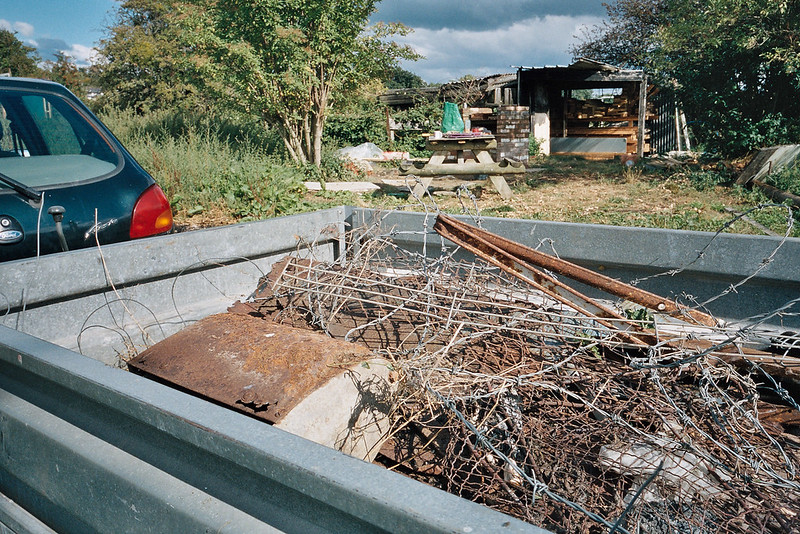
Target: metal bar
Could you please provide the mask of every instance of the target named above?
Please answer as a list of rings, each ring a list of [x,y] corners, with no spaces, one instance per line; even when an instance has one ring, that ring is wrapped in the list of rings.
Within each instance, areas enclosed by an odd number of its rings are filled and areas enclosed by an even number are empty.
[[[223,311],[235,301],[248,295],[261,275],[268,271],[273,262],[289,253],[306,254],[330,262],[342,254],[345,239],[344,208],[333,208],[313,213],[132,241],[38,258],[3,263],[0,269],[0,288],[13,288],[13,292],[0,289],[0,323],[117,366],[117,354],[126,354],[132,349],[141,349],[173,333],[184,325],[207,315]],[[66,275],[80,271],[80,276]]]
[[[498,236],[466,224],[441,213],[433,228],[441,235],[509,273],[530,283],[535,287],[561,302],[566,303],[589,317],[593,313],[598,316],[595,321],[615,331],[621,337],[634,344],[649,346],[657,344],[658,340],[655,336],[644,331],[637,325],[601,306],[587,297],[530,266],[519,258],[525,256],[524,251],[513,247],[516,252],[523,252],[518,256],[506,249],[510,242]],[[661,336],[667,345],[684,350],[688,348],[699,353],[705,352],[734,365],[742,364],[747,365],[749,361],[758,361],[774,375],[797,382],[798,377],[798,359],[785,356],[778,356],[765,352],[732,345],[732,339],[718,344],[701,340],[693,340],[669,336]],[[598,317],[615,319],[614,324]],[[542,253],[528,249],[538,255]],[[578,268],[574,264],[567,265]]]
[[[56,532],[48,527],[17,504],[6,496],[0,493],[0,532],[4,533],[9,532],[15,534],[56,534]]]
[[[437,219],[437,225],[463,231],[468,231],[479,237],[490,239],[493,244],[515,258],[529,263],[599,289],[616,296],[683,320],[690,319],[698,324],[713,327],[718,325],[716,319],[705,313],[682,306],[670,300],[600,274],[570,262],[557,258],[475,227],[466,224],[444,214],[440,214]]]
[[[635,345],[644,346],[652,345],[655,341],[652,336],[643,332],[634,324],[625,318],[568,286],[538,270],[505,249],[499,243],[502,238],[486,232],[477,232],[475,228],[460,222],[446,215],[440,214],[434,226],[434,230],[444,237],[465,248],[514,276],[522,279],[562,303],[591,318]],[[484,238],[484,233],[489,239]]]

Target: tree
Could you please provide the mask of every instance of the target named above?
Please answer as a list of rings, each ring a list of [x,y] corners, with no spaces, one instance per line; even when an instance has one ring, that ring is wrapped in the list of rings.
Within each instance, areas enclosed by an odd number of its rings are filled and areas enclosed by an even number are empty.
[[[26,46],[16,37],[16,33],[6,30],[0,30],[0,72],[5,73],[10,73],[14,76],[31,77],[38,77],[40,74],[40,69],[36,66],[40,59],[36,53],[34,48]]]
[[[321,164],[323,126],[335,92],[342,94],[394,67],[401,58],[413,59],[417,57],[410,49],[388,40],[391,36],[407,32],[406,27],[394,24],[379,24],[367,29],[368,18],[374,11],[376,0],[194,0],[192,9],[185,9],[180,18],[192,52],[190,56],[200,80],[241,110],[256,114],[267,124],[278,130],[291,157],[296,161]]]
[[[45,76],[52,81],[62,84],[79,97],[83,98],[86,92],[85,90],[89,80],[89,77],[86,69],[81,69],[73,62],[71,57],[61,52],[55,55],[56,61],[46,61],[44,71]]]
[[[419,76],[398,66],[390,70],[387,76],[383,77],[384,86],[388,89],[400,89],[425,87],[429,85]]]
[[[662,24],[667,0],[618,0],[612,4],[604,3],[607,11],[608,20],[593,28],[584,28],[580,43],[572,47],[571,51],[574,56],[600,60],[622,67],[649,69],[653,67],[652,54],[658,46],[658,30]]]
[[[585,33],[584,42],[574,48],[572,52],[622,65],[644,67],[663,84],[674,87],[693,124],[693,131],[707,149],[727,155],[737,155],[768,144],[797,142],[800,136],[800,6],[796,0],[710,0],[704,3],[693,0],[618,0],[607,6],[609,21]]]
[[[657,59],[661,69],[676,79],[678,93],[688,113],[697,121],[701,121],[700,136],[709,148],[734,155],[766,145],[796,142],[800,139],[800,75],[798,71],[800,52],[800,8],[794,0],[740,0],[736,2],[712,1],[698,9],[697,3],[689,0],[671,0],[669,12],[661,30],[661,44]]]
[[[117,107],[133,109],[140,113],[157,109],[169,109],[179,107],[192,108],[204,100],[191,82],[191,75],[185,70],[183,37],[173,21],[178,12],[176,0],[124,0],[118,8],[114,25],[110,28],[108,37],[100,41],[98,71],[98,80],[104,91],[105,104]]]

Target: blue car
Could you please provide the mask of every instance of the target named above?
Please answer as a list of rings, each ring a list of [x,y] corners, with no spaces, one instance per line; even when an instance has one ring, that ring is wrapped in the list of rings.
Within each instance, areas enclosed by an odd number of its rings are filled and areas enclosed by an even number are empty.
[[[163,191],[84,104],[62,85],[42,80],[0,77],[0,261],[5,261],[106,244],[170,232],[173,224],[171,207]]]

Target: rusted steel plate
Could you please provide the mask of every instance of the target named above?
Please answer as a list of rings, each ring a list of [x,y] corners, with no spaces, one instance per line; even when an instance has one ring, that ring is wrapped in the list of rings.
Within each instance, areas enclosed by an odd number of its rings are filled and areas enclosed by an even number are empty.
[[[309,394],[353,366],[370,358],[371,352],[366,347],[334,339],[311,331],[274,323],[265,319],[241,314],[225,313],[207,317],[149,348],[130,361],[128,365],[133,370],[198,394],[206,398],[254,416],[273,424],[278,423]]]

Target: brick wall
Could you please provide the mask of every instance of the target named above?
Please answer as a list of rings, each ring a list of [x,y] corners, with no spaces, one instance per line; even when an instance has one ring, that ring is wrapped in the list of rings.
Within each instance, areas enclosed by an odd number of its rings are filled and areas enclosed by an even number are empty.
[[[498,162],[504,158],[511,158],[521,161],[527,161],[529,157],[530,113],[528,106],[516,106],[506,105],[499,108],[497,115],[497,130],[495,134],[497,141],[497,158]]]

